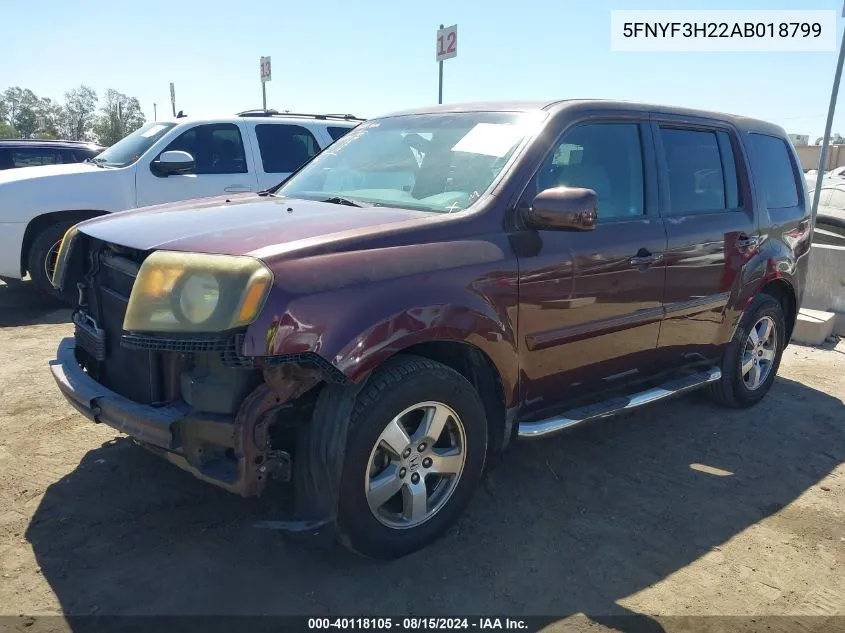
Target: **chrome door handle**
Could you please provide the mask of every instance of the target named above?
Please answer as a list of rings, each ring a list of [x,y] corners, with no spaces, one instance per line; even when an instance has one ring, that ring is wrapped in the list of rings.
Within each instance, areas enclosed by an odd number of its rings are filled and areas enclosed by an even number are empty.
[[[663,253],[655,253],[651,254],[642,256],[637,256],[630,258],[629,263],[632,266],[638,267],[643,266],[647,266],[652,264],[657,263],[663,260]]]
[[[244,185],[230,185],[226,187],[225,186],[224,191],[227,192],[247,192],[252,191],[251,187]]]

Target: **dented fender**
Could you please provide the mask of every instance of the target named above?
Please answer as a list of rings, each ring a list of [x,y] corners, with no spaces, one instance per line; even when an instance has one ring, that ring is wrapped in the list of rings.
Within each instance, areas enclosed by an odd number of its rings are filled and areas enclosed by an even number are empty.
[[[518,266],[505,236],[500,234],[482,238],[346,251],[294,258],[270,264],[275,276],[274,285],[260,318],[248,329],[242,349],[243,355],[262,358],[315,353],[357,384],[386,359],[413,345],[435,341],[453,341],[471,345],[486,353],[501,377],[507,407],[517,403],[518,363],[516,336],[516,319],[518,299]]]

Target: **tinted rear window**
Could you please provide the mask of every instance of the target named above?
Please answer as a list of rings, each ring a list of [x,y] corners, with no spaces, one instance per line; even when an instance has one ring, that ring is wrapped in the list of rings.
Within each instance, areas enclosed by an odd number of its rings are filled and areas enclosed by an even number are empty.
[[[281,124],[260,124],[255,127],[264,173],[286,173],[295,171],[303,164],[321,151],[318,143],[309,130],[301,126]]]
[[[668,173],[669,194],[672,214],[706,213],[730,209],[736,207],[736,171],[734,165],[730,164],[734,200],[727,200],[725,181],[725,170],[722,163],[723,157],[716,131],[702,131],[682,129],[662,128],[661,133]]]
[[[754,177],[760,179],[765,193],[767,207],[771,209],[793,207],[797,206],[799,199],[792,162],[785,142],[780,138],[759,134],[750,134],[754,153]]]
[[[349,132],[353,128],[344,127],[328,126],[327,130],[329,134],[333,140],[337,140]]]

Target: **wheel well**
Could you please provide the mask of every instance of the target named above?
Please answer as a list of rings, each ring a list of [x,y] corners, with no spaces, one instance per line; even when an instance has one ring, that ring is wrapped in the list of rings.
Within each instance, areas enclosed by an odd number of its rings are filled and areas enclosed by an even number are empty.
[[[435,341],[415,345],[405,349],[400,353],[424,357],[441,363],[457,371],[467,379],[475,388],[482,400],[488,423],[488,444],[494,452],[498,452],[505,445],[506,413],[503,385],[498,370],[486,354],[470,344],[452,341]]]
[[[797,316],[797,310],[795,292],[791,285],[786,280],[778,279],[769,282],[762,288],[761,292],[769,295],[775,298],[780,303],[783,310],[787,329],[786,335],[786,341],[790,340]]]
[[[21,248],[21,274],[27,273],[27,263],[31,246],[37,235],[50,225],[62,222],[72,222],[77,223],[81,221],[107,214],[103,211],[83,210],[70,210],[43,214],[36,217],[30,221],[26,228]]]

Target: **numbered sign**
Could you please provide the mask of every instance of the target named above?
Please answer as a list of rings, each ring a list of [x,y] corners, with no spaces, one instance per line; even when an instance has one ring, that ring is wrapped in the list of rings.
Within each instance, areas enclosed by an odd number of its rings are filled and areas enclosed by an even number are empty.
[[[456,57],[457,53],[457,25],[453,25],[437,31],[436,61],[440,62],[446,59]]]
[[[266,82],[271,80],[271,56],[263,57],[263,55],[260,59],[260,76],[262,82]]]

